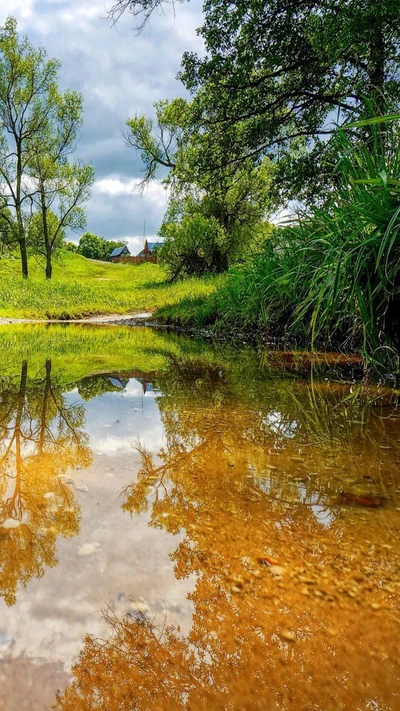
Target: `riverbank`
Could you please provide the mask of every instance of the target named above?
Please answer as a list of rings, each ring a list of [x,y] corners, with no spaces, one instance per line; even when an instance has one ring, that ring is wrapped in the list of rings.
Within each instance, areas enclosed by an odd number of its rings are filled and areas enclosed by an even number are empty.
[[[54,264],[54,275],[52,281],[46,281],[41,268],[32,257],[29,264],[30,275],[28,280],[22,280],[19,258],[0,258],[0,320],[4,323],[13,323],[42,320],[58,320],[65,321],[107,316],[120,316],[153,312],[161,308],[198,298],[205,298],[216,289],[221,280],[215,277],[195,278],[181,282],[171,283],[167,281],[165,273],[159,265],[145,263],[140,265],[116,264],[87,259],[75,253],[63,251]]]

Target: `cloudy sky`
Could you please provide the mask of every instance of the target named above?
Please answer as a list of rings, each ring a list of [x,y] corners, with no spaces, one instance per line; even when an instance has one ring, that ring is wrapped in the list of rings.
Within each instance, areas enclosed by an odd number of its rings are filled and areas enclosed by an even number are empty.
[[[76,155],[93,165],[97,176],[88,208],[87,229],[109,239],[126,239],[133,254],[142,247],[144,220],[146,218],[146,236],[154,236],[159,228],[166,204],[166,195],[160,181],[155,181],[141,197],[136,187],[141,178],[140,156],[125,146],[122,137],[126,119],[136,112],[151,114],[153,102],[186,94],[176,78],[182,54],[185,50],[201,51],[201,42],[194,31],[201,23],[202,0],[194,0],[177,8],[176,19],[171,12],[153,17],[150,25],[138,37],[133,30],[134,20],[127,13],[114,28],[105,21],[106,12],[114,0],[0,0],[0,24],[11,14],[18,19],[20,31],[27,34],[33,44],[45,46],[49,55],[61,60],[60,84],[63,89],[69,88],[83,92],[85,108],[85,122]],[[79,234],[71,238],[77,241]]]

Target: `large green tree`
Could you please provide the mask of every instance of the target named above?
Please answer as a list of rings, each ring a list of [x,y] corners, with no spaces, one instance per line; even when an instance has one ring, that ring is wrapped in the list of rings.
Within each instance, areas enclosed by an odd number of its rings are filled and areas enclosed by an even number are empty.
[[[399,22],[400,0],[271,0],[206,0],[204,4],[204,22],[199,32],[205,42],[206,54],[200,57],[188,51],[184,56],[181,77],[187,88],[194,93],[198,125],[207,130],[201,157],[207,167],[213,166],[213,145],[235,135],[234,148],[226,159],[239,161],[244,158],[267,154],[280,162],[282,169],[281,185],[287,197],[318,193],[318,187],[323,184],[324,156],[330,148],[330,137],[335,128],[349,117],[358,118],[368,113],[380,113],[397,110],[399,101],[400,26]],[[117,3],[119,11],[129,9],[143,22],[151,12],[165,4],[159,0],[127,0]],[[237,125],[241,126],[239,142],[237,139]]]
[[[38,192],[34,199],[39,211],[35,215],[40,215],[40,229],[36,232],[37,238],[34,243],[37,254],[44,256],[46,279],[52,279],[52,256],[62,245],[66,229],[76,230],[84,228],[86,223],[86,212],[83,204],[90,198],[90,188],[94,181],[94,172],[92,166],[66,162],[58,163],[53,163],[51,158],[47,154],[39,159],[35,165],[34,171],[38,184]],[[56,216],[56,221],[51,219],[52,214]]]
[[[79,130],[83,122],[82,96],[76,92],[67,92],[57,95],[58,110],[52,121],[44,123],[42,132],[37,136],[32,149],[32,158],[27,168],[36,190],[33,200],[41,217],[41,229],[35,232],[40,239],[35,241],[37,252],[45,258],[46,279],[52,279],[52,255],[62,243],[64,233],[66,229],[78,230],[85,227],[86,219],[84,204],[90,197],[90,188],[95,178],[93,168],[89,165],[82,165],[77,161],[71,162],[69,157],[75,148]],[[56,215],[56,222],[49,220],[52,213]]]
[[[273,171],[269,160],[259,161],[247,160],[239,166],[234,162],[225,159],[232,154],[237,136],[232,134],[210,144],[208,136],[193,123],[193,109],[190,103],[181,98],[155,104],[155,119],[138,115],[128,121],[127,143],[141,153],[144,170],[144,184],[155,177],[159,170],[169,169],[164,178],[164,184],[170,191],[170,204],[159,234],[166,239],[160,254],[173,277],[186,273],[221,272],[226,270],[231,262],[245,252],[252,240],[257,240],[262,234],[260,227],[272,207],[270,192]],[[209,170],[202,157],[206,141],[212,152],[212,161],[218,168]]]

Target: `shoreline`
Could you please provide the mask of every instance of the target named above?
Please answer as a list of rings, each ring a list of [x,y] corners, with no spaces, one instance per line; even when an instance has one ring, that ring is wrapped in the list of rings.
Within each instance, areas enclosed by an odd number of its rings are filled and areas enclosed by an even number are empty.
[[[149,328],[167,331],[192,338],[203,339],[214,342],[221,346],[230,344],[235,347],[245,347],[255,350],[266,349],[286,357],[290,354],[296,354],[301,357],[312,356],[312,359],[332,367],[343,366],[359,369],[356,377],[352,377],[353,382],[357,382],[369,377],[369,370],[366,366],[362,354],[355,349],[351,350],[345,349],[338,344],[330,344],[329,348],[310,349],[305,343],[299,344],[284,338],[274,337],[259,329],[237,330],[228,334],[214,331],[212,328],[183,325],[175,320],[155,319],[153,311],[122,314],[93,315],[84,318],[56,319],[44,319],[0,317],[0,326],[27,325],[53,325],[71,324],[121,327],[121,326]],[[400,382],[396,375],[389,373],[381,373],[379,378],[380,382],[391,389],[398,389]]]
[[[145,319],[152,317],[152,312],[138,312],[140,313],[97,315],[81,318],[57,319],[24,318],[0,317],[0,326],[9,325],[34,324],[61,324],[70,323],[93,324],[120,325],[124,324],[131,325],[135,323],[140,323]]]

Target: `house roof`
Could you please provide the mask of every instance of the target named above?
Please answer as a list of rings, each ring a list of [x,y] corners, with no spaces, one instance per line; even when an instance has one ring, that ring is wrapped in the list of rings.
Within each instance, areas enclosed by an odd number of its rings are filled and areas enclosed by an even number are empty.
[[[110,256],[110,258],[119,256],[125,251],[127,251],[129,253],[128,247],[127,249],[126,245],[123,245],[123,246],[115,248],[111,253]]]
[[[148,249],[151,251],[157,246],[160,246],[164,243],[161,241],[154,241],[150,242],[147,242]]]

